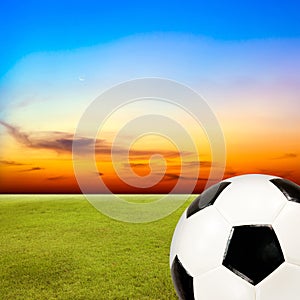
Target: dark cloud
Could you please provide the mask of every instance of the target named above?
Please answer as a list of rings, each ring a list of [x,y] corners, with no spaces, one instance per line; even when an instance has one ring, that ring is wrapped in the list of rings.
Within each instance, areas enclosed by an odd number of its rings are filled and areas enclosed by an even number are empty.
[[[145,167],[149,167],[149,163],[124,163],[123,166],[127,168],[130,167],[134,168],[138,168],[142,167],[141,168]]]
[[[23,132],[17,127],[9,124],[6,122],[0,120],[0,124],[6,128],[8,132],[15,140],[21,144],[30,148],[42,149],[49,150],[53,150],[59,152],[72,152],[72,145],[74,140],[73,135],[69,133],[53,131],[45,132],[39,132],[36,135]],[[87,138],[75,139],[75,141],[77,146],[84,148],[91,146],[93,142],[93,139]]]
[[[274,159],[279,159],[277,160],[286,159],[290,159],[297,158],[298,156],[298,154],[296,153],[284,153],[283,155],[273,158]]]
[[[164,180],[179,180],[177,179],[185,180],[196,181],[194,180],[201,181],[205,181],[203,182],[210,181],[217,181],[214,179],[209,179],[206,177],[201,177],[195,178],[184,176],[178,175],[180,174],[169,173],[165,173],[164,176],[165,176]]]
[[[269,175],[282,177],[284,178],[288,178],[292,177],[295,172],[295,170],[285,170],[273,168],[252,168],[254,169],[249,169],[241,171],[230,170],[226,170],[223,178],[225,179],[236,176],[248,174],[264,174]]]
[[[160,149],[156,150],[135,150],[133,149],[129,151],[129,155],[134,158],[135,157],[139,157],[137,158],[146,160],[153,155],[160,155],[167,159],[174,158],[182,157],[186,157],[192,155],[194,155],[194,153],[186,151],[179,152],[177,151],[165,151]],[[124,152],[121,153],[127,154],[128,152],[128,150],[127,150]]]
[[[55,177],[50,177],[46,178],[46,180],[53,181],[63,180],[69,178],[65,176],[53,176]]]
[[[112,153],[112,151],[111,144],[108,143],[104,140],[100,140],[98,139],[95,143],[95,151],[99,156],[99,154],[106,155],[111,155]],[[115,146],[113,153],[119,155],[121,154],[125,156],[128,152],[127,150],[120,147],[117,147]],[[92,143],[90,149],[92,150]]]
[[[26,165],[26,164],[14,161],[0,160],[0,164],[2,165],[9,166],[21,166]]]
[[[226,170],[224,174],[224,178],[233,177],[239,175],[241,175],[237,172],[232,170]]]
[[[17,141],[30,147],[31,143],[30,139],[29,139],[27,134],[25,133],[20,132],[19,128],[16,127],[9,124],[5,122],[0,120],[0,124],[5,127],[10,135],[14,137]]]
[[[38,171],[43,170],[46,168],[38,167],[32,167],[32,168],[19,171],[20,172],[25,172]]]
[[[279,169],[281,170],[275,169],[258,169],[258,172],[262,174],[277,176],[279,177],[286,178],[292,177],[295,171],[296,170],[285,170]]]
[[[165,173],[164,176],[165,176],[165,180],[178,180],[179,178],[183,179],[183,177],[177,174],[169,173]]]
[[[199,166],[202,167],[211,167],[211,161],[201,161],[203,162],[196,161],[192,161],[190,162],[183,162],[184,166],[189,167]],[[150,163],[150,162],[148,163],[124,163],[123,166],[126,167],[131,167],[135,168],[144,167],[149,167]],[[180,164],[176,165],[170,165],[170,168],[177,169],[181,168],[181,166]],[[153,154],[150,153],[145,160],[149,159],[149,156]],[[160,152],[160,154],[163,153],[162,151],[157,151],[158,154]],[[169,163],[172,164],[172,160],[168,160]],[[144,152],[143,150],[142,155],[144,155],[145,151]],[[163,154],[162,154],[163,156],[165,155]],[[139,159],[141,159],[140,156]]]
[[[74,139],[73,134],[65,132],[51,131],[43,132],[39,131],[32,133],[23,132],[19,127],[12,125],[0,120],[0,124],[5,127],[10,135],[19,143],[29,148],[49,150],[53,150],[59,153],[62,152],[67,152],[72,153],[72,147],[75,146],[77,150],[77,153],[85,154],[93,152],[95,143],[95,152],[99,155],[111,155],[112,151],[112,145],[105,140],[101,139],[93,140],[95,139],[82,137]],[[120,146],[114,146],[113,154],[124,155],[124,157],[128,157],[128,153],[133,159],[137,158],[140,160],[144,159],[146,160],[153,155],[159,154],[168,159],[180,157],[178,156],[186,157],[195,154],[191,152],[185,151],[180,153],[176,151],[162,151],[161,149],[155,150],[137,150],[133,149],[129,151],[127,149]]]
[[[195,161],[184,162],[184,165],[188,167],[197,167],[208,168],[212,167],[212,162],[210,161],[200,161],[197,160]]]
[[[105,174],[101,172],[96,172],[97,175],[102,176]]]
[[[190,180],[194,181],[195,180],[199,181],[200,180],[201,182],[202,178],[195,178],[184,176],[174,173],[165,173],[164,176],[165,177],[164,180],[179,180],[177,179],[184,180]],[[204,179],[207,180],[207,179],[208,178]]]
[[[199,177],[198,176],[197,181],[204,181],[204,182],[208,181],[208,178],[206,177]],[[209,179],[212,181],[214,181],[214,179]]]

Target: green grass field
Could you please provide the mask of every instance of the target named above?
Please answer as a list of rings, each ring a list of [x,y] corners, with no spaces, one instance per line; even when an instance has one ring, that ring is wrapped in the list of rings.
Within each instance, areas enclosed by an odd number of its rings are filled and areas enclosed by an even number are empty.
[[[125,223],[113,220],[100,213],[81,196],[8,196],[2,195],[0,199],[0,223],[1,227],[0,258],[0,299],[141,299],[177,299],[172,284],[169,271],[169,248],[174,229],[179,218],[189,201],[168,217],[152,223],[140,224]],[[133,201],[142,197],[129,196],[128,200]]]

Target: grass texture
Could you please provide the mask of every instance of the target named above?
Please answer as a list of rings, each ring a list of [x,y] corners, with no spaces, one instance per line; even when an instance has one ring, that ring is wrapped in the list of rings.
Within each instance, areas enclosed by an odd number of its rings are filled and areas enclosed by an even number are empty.
[[[25,196],[1,195],[0,203],[0,299],[73,299],[136,299],[140,300],[147,299],[177,299],[171,280],[169,268],[169,250],[172,236],[177,222],[189,201],[168,217],[155,222],[140,224],[126,223],[114,220],[100,213],[87,201],[82,196],[72,195],[29,195]],[[141,196],[127,196],[129,201],[141,202]]]

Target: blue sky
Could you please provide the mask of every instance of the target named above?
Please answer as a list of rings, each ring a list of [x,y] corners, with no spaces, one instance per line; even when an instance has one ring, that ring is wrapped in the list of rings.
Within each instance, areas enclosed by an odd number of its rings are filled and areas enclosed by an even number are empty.
[[[187,33],[219,40],[237,40],[279,38],[296,38],[300,36],[299,1],[145,1],[52,1],[47,0],[41,1],[19,1],[13,0],[11,1],[1,1],[0,7],[1,15],[0,22],[1,40],[0,55],[1,59],[0,76],[6,72],[20,59],[30,53],[44,51],[69,50],[110,42],[130,35],[159,32]]]

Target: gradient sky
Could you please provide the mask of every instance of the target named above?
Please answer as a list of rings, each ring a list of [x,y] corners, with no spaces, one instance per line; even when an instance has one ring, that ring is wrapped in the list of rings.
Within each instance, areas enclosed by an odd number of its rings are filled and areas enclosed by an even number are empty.
[[[227,160],[225,177],[246,173],[267,173],[282,176],[300,183],[300,125],[299,121],[300,101],[300,23],[298,14],[300,6],[296,1],[274,2],[221,2],[194,1],[187,3],[180,1],[123,2],[81,1],[11,1],[0,4],[1,17],[0,78],[0,193],[73,193],[80,192],[73,172],[71,147],[76,126],[87,105],[105,90],[123,81],[141,77],[160,77],[172,79],[187,85],[202,95],[215,113],[223,130],[227,149]],[[115,112],[107,122],[97,140],[97,145],[101,150],[97,155],[97,164],[99,175],[111,190],[118,193],[166,193],[177,183],[182,163],[193,170],[200,165],[199,179],[195,191],[200,192],[204,185],[211,167],[211,155],[208,141],[204,133],[185,115],[173,107],[165,107],[161,104],[149,103],[145,106],[132,105]],[[136,113],[145,111],[167,111],[169,115],[188,128],[199,149],[199,154],[189,149],[177,149],[173,144],[159,136],[149,135],[133,142],[129,161],[119,161],[119,167],[125,178],[129,167],[142,177],[150,173],[149,160],[152,154],[159,153],[166,158],[166,166],[159,156],[151,162],[155,176],[161,176],[160,168],[166,169],[161,181],[151,188],[143,189],[128,185],[117,178],[110,156],[111,144],[117,132]],[[191,174],[180,174],[184,178],[183,193],[191,180]],[[119,153],[124,153],[125,143],[119,142]],[[134,132],[126,132],[128,139]],[[90,137],[82,137],[87,144]]]

